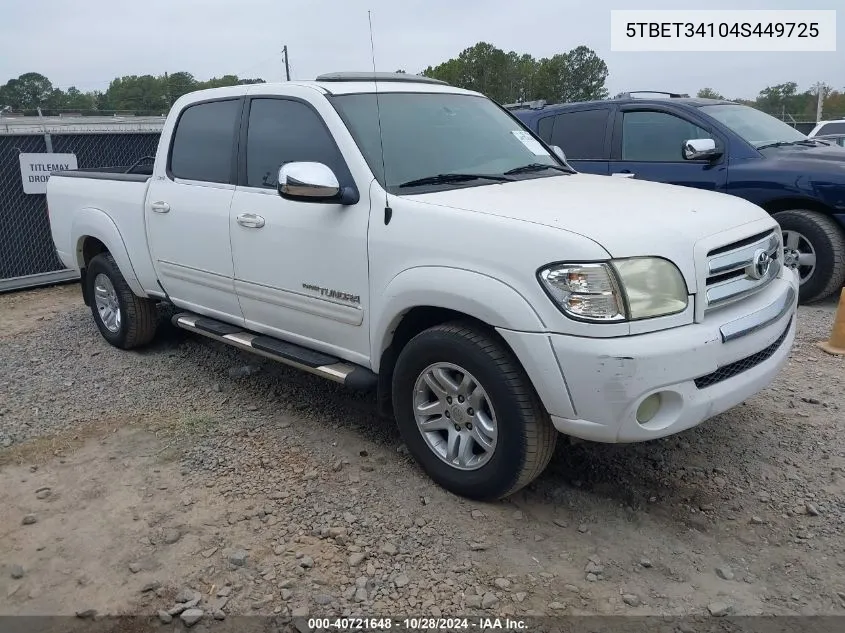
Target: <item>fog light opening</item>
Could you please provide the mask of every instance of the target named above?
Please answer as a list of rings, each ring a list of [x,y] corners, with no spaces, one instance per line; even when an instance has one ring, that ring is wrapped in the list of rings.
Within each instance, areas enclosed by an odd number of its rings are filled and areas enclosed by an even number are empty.
[[[655,393],[650,395],[642,401],[637,410],[636,417],[638,423],[645,424],[652,420],[657,414],[661,408],[662,400],[660,393]]]

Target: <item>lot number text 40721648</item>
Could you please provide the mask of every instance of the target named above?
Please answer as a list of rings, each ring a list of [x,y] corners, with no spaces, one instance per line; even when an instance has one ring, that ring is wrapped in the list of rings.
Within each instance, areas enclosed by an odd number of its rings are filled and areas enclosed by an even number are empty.
[[[506,630],[517,631],[526,630],[528,624],[522,620],[507,618],[488,617],[474,618],[458,617],[454,618],[446,617],[411,617],[407,618],[308,618],[307,623],[308,629],[315,632],[322,631],[394,630],[406,630],[411,631],[428,630],[461,631],[459,630],[485,631]]]

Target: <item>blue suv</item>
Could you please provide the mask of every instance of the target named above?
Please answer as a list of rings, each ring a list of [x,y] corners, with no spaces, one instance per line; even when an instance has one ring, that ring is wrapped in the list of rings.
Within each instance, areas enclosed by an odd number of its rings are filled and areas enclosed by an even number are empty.
[[[784,233],[785,262],[797,263],[801,279],[800,298],[802,304],[822,299],[842,288],[845,275],[845,149],[826,139],[810,138],[777,119],[751,107],[727,101],[693,98],[668,92],[666,97],[640,98],[628,93],[611,100],[551,105],[540,102],[504,106],[550,146],[559,146],[572,166],[581,172],[620,177],[630,177],[704,189],[740,196],[764,208],[778,220]]]

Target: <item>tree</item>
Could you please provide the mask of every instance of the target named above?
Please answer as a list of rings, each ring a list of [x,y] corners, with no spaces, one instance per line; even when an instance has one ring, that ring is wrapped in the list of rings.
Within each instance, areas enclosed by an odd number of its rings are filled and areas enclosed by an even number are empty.
[[[697,96],[699,98],[713,99],[724,100],[725,98],[720,94],[714,90],[708,87],[704,87],[698,91]]]
[[[33,110],[47,103],[53,92],[53,87],[48,78],[38,73],[31,72],[20,75],[17,79],[10,79],[4,86],[0,87],[0,103],[15,110]]]
[[[845,92],[841,92],[836,90],[831,90],[828,94],[824,102],[823,109],[823,118],[828,119],[845,118]]]
[[[165,96],[168,101],[168,105],[171,105],[180,97],[196,89],[198,83],[191,73],[182,71],[174,73],[170,75],[165,75],[166,85]]]
[[[607,64],[591,49],[582,45],[564,54],[564,62],[567,69],[566,79],[562,87],[561,96],[561,101],[586,101],[606,98],[608,94],[605,84],[608,74]]]
[[[796,82],[787,82],[782,84],[767,87],[761,91],[755,101],[755,107],[765,112],[788,120],[790,116],[797,119],[809,117],[808,121],[815,118],[816,96],[809,91],[798,93]]]
[[[515,102],[538,99],[543,99],[554,102],[599,99],[607,97],[605,83],[608,73],[606,64],[589,48],[580,46],[568,52],[537,61],[530,55],[504,51],[486,42],[481,42],[461,52],[457,57],[423,71],[422,75],[439,79],[456,86],[478,91],[499,102]]]
[[[65,93],[64,109],[82,112],[89,112],[96,109],[96,99],[94,93],[84,93],[80,91],[72,85]]]
[[[131,111],[144,114],[160,114],[167,111],[170,107],[166,95],[166,84],[162,79],[149,75],[138,76],[132,75],[115,79],[110,84],[106,92],[105,99],[109,110],[124,111]]]

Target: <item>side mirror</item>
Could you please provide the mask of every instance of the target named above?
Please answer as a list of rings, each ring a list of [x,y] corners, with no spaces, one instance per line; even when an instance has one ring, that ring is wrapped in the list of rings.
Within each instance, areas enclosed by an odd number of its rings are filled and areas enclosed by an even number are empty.
[[[351,187],[341,187],[337,177],[331,168],[322,163],[312,162],[292,162],[284,165],[280,168],[278,178],[278,193],[283,198],[296,201],[334,203],[347,205],[356,203],[359,198],[357,191]]]
[[[558,146],[552,144],[551,148],[557,157],[561,159],[564,163],[566,160],[565,154],[562,149]]]
[[[695,160],[712,159],[717,157],[722,153],[717,149],[715,140],[707,138],[703,139],[693,139],[685,141],[683,147],[683,156],[685,160]]]

